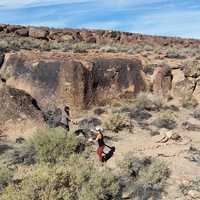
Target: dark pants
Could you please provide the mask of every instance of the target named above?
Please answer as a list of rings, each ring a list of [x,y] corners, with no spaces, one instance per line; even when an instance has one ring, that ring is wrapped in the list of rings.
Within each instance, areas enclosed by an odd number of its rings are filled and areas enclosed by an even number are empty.
[[[58,126],[62,127],[63,128],[68,131],[70,130],[69,125],[65,124],[61,122],[60,122]]]
[[[104,153],[103,151],[105,146],[99,146],[97,150],[97,154],[99,158],[99,162],[100,160],[102,163],[103,159]]]

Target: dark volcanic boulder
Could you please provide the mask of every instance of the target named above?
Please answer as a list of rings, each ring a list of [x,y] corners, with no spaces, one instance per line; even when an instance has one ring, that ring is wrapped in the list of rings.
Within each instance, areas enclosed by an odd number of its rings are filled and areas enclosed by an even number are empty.
[[[0,52],[0,69],[4,61],[4,57],[5,57],[4,53]]]
[[[11,26],[7,26],[6,31],[8,33],[13,33],[23,27],[19,26],[20,25],[9,25]]]
[[[170,67],[166,65],[165,65],[161,67],[157,67],[154,72],[153,79],[153,92],[159,95],[163,95],[164,96],[168,94],[172,87],[172,83],[173,77]]]
[[[111,102],[114,98],[118,100],[125,97],[132,97],[139,92],[146,89],[145,78],[142,69],[141,62],[135,59],[131,60],[122,58],[94,58],[89,60],[75,59],[76,58],[59,59],[60,54],[48,53],[41,53],[27,52],[25,53],[18,53],[6,54],[3,65],[0,70],[0,76],[5,80],[7,84],[13,87],[24,90],[36,99],[40,107],[46,109],[48,105],[52,103],[59,107],[63,107],[63,105],[76,106],[77,109],[82,108],[86,108],[93,104],[104,105]]]
[[[144,110],[135,108],[131,110],[130,113],[130,118],[132,118],[138,121],[145,120],[147,120],[153,116],[148,112]]]
[[[101,107],[99,107],[94,110],[94,114],[99,115],[100,115],[106,112],[106,109]]]
[[[24,28],[16,30],[16,32],[15,33],[20,36],[27,37],[29,34],[29,30],[27,28]]]
[[[41,108],[46,109],[49,104],[53,104],[62,106],[66,104],[69,105],[83,106],[84,84],[84,71],[86,70],[81,63],[70,60],[65,62],[58,60],[37,59],[32,59],[32,54],[25,55],[15,53],[17,54],[11,54],[6,57],[4,64],[1,69],[0,74],[3,79],[7,80],[7,84],[13,87],[24,90],[36,99]]]
[[[28,94],[21,90],[16,89],[3,85],[5,84],[0,84],[0,125],[3,126],[8,121],[15,122],[20,119],[23,120],[36,120],[40,121],[43,119],[41,111],[37,104],[36,100],[34,99]]]
[[[85,76],[85,102],[87,105],[94,104],[98,104],[105,103],[109,102],[114,99],[119,99],[125,97],[132,97],[141,91],[144,91],[146,88],[141,62],[137,60],[133,60],[116,58],[109,59],[105,58],[99,58],[91,61],[90,69]]]
[[[30,27],[29,30],[29,36],[34,38],[41,39],[47,39],[47,37],[49,33],[50,32],[46,29],[42,28],[38,28]]]
[[[60,121],[61,123],[62,115],[62,111],[61,109],[56,107],[57,106],[49,106],[43,113],[45,122],[52,128],[55,127],[59,126]]]

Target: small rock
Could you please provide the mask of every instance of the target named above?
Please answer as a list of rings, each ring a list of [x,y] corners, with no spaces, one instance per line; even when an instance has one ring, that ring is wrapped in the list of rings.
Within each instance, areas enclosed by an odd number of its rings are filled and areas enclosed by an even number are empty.
[[[21,137],[17,138],[16,139],[16,143],[21,144],[25,141],[25,139]]]
[[[93,129],[97,126],[100,126],[102,123],[100,119],[95,117],[89,117],[91,118],[86,118],[80,121],[79,121],[78,125],[79,129]]]
[[[195,110],[192,114],[192,116],[196,119],[200,120],[200,110]]]
[[[127,199],[131,199],[131,195],[132,196],[130,192],[123,192],[122,197],[122,199],[126,200]]]
[[[139,121],[143,120],[147,120],[153,116],[148,112],[144,110],[138,109],[132,109],[130,112],[130,118],[131,118],[135,119]]]
[[[96,115],[100,115],[106,112],[107,111],[103,108],[99,107],[100,108],[96,108],[94,111],[94,112]]]
[[[61,109],[56,107],[57,106],[50,106],[48,109],[43,112],[43,116],[46,123],[51,127],[57,127],[62,118],[62,111]]]
[[[188,193],[189,197],[190,196],[194,199],[200,199],[200,192],[199,192],[195,190],[190,190]]]
[[[189,131],[200,131],[200,125],[189,123],[191,122],[185,121],[187,122],[183,122],[182,125],[183,128]]]

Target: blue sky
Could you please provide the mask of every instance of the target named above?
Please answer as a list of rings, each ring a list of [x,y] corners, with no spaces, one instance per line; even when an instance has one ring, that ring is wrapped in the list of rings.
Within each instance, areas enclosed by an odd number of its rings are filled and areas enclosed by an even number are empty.
[[[108,29],[142,33],[154,35],[179,36],[183,37],[200,38],[200,0],[0,0],[0,23],[18,24],[27,25],[46,26],[62,28],[67,27],[77,28]]]

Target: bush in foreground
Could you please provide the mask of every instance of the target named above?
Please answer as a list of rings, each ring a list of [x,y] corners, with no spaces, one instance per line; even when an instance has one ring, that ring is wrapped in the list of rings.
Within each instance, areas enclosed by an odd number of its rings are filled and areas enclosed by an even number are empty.
[[[30,168],[28,172],[24,173],[24,176],[19,185],[10,184],[8,187],[7,186],[0,197],[1,200],[13,200],[11,199],[20,200],[36,199],[39,200],[80,200],[100,200],[121,199],[120,185],[118,179],[109,171],[105,169],[99,171],[99,169],[95,168],[94,164],[89,162],[83,158],[74,155],[66,161],[64,165],[58,165],[50,166],[42,164],[43,165],[36,165]]]
[[[169,170],[166,164],[162,161],[150,158],[151,157],[142,157],[144,158],[135,157],[133,153],[128,153],[125,157],[124,161],[121,163],[120,167],[122,172],[122,176],[124,188],[124,192],[128,193],[129,194],[129,198],[133,199],[138,198],[143,200],[147,200],[151,197],[156,199],[160,199],[161,194],[164,189],[166,181],[169,175]]]
[[[54,164],[60,161],[62,161],[68,158],[71,154],[76,153],[80,150],[81,142],[81,141],[76,138],[72,133],[68,133],[66,134],[64,129],[60,128],[55,128],[51,129],[47,128],[39,131],[31,138],[27,142],[24,147],[29,152],[35,151],[37,161],[40,162],[46,162]]]
[[[0,166],[0,191],[5,187],[8,185],[11,180],[13,176],[13,171],[12,171],[6,167],[4,166]]]

